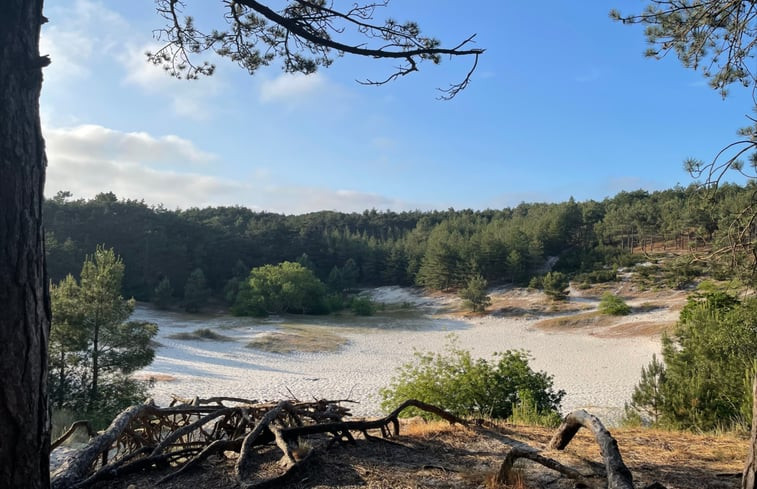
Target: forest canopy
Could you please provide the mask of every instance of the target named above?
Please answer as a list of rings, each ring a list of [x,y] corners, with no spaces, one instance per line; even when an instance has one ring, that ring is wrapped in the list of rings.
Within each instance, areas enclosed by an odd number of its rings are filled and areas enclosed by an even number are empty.
[[[754,192],[753,186],[724,185],[714,201],[694,185],[653,192],[642,191],[624,192],[600,201],[549,203],[523,203],[513,208],[475,211],[467,210],[343,213],[327,211],[288,216],[235,207],[195,208],[171,211],[133,200],[120,200],[112,193],[103,193],[90,200],[73,199],[65,192],[45,202],[46,245],[50,276],[56,282],[77,271],[86,254],[100,244],[114,248],[128,265],[124,275],[124,294],[140,300],[182,300],[191,276],[203,276],[209,295],[233,305],[241,283],[249,280],[250,269],[287,262],[298,262],[335,291],[356,286],[419,285],[441,290],[462,289],[478,276],[492,286],[510,284],[540,283],[550,269],[582,284],[614,279],[616,269],[634,262],[629,251],[704,251],[727,239],[727,224]],[[683,263],[684,274],[672,286],[685,286],[692,267]],[[713,263],[711,269],[716,276],[730,273],[728,267]]]

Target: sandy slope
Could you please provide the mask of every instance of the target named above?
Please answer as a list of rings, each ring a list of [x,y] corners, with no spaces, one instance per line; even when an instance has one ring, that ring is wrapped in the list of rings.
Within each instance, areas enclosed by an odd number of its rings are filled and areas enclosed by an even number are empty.
[[[601,337],[584,330],[577,332],[555,331],[545,332],[533,327],[543,316],[464,318],[446,313],[445,308],[457,306],[456,299],[446,296],[426,296],[409,289],[386,287],[371,291],[376,300],[392,304],[413,303],[429,313],[429,317],[403,322],[393,321],[381,327],[381,316],[363,320],[355,318],[337,325],[313,324],[309,326],[340,334],[349,340],[347,346],[335,353],[300,353],[282,354],[261,352],[243,347],[252,337],[279,328],[278,320],[263,321],[251,319],[185,316],[163,313],[139,306],[135,319],[157,320],[161,328],[158,340],[164,346],[158,349],[154,363],[140,374],[146,376],[158,374],[175,380],[157,382],[152,392],[159,404],[168,402],[172,393],[183,397],[223,395],[259,399],[287,398],[293,395],[299,398],[347,398],[359,401],[352,411],[360,416],[380,414],[378,390],[388,384],[397,367],[411,358],[414,350],[440,351],[449,340],[448,335],[454,332],[460,347],[471,350],[475,355],[487,357],[494,352],[510,349],[526,349],[533,355],[532,367],[554,375],[555,387],[566,390],[563,411],[587,406],[600,414],[614,418],[621,411],[639,377],[640,370],[660,348],[659,337]],[[223,328],[222,333],[233,338],[234,342],[212,342],[172,340],[167,337],[174,333],[208,326]],[[634,316],[633,321],[675,321],[676,311],[662,309]],[[505,291],[500,294],[515,294],[521,299],[533,293]]]

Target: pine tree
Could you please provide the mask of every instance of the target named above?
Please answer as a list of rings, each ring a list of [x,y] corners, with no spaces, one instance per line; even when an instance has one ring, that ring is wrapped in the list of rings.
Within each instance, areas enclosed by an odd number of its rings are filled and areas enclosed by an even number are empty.
[[[467,306],[471,308],[475,312],[484,312],[489,305],[491,305],[491,297],[487,295],[486,290],[488,282],[479,274],[472,277],[465,288],[460,291],[460,297],[465,300]]]
[[[204,273],[201,268],[196,268],[190,275],[185,285],[184,294],[184,309],[188,312],[197,312],[204,307],[210,294],[210,292],[206,284],[206,281]]]
[[[160,309],[166,309],[170,303],[172,299],[173,293],[173,289],[168,278],[169,277],[164,277],[158,284],[154,290],[153,295],[153,302],[156,307]]]

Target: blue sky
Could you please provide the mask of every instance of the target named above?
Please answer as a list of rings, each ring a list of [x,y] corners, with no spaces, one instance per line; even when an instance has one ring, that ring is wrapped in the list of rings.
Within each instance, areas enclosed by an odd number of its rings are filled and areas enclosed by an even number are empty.
[[[719,149],[736,138],[736,129],[746,124],[752,105],[749,92],[736,86],[725,101],[695,72],[682,68],[673,55],[658,62],[642,57],[646,46],[641,27],[612,23],[607,14],[612,6],[628,12],[641,10],[643,1],[528,2],[439,0],[432,2],[395,0],[384,16],[418,21],[423,30],[451,46],[475,32],[478,46],[486,49],[469,88],[452,101],[438,101],[436,89],[460,80],[470,67],[468,59],[445,60],[440,66],[421,65],[421,71],[380,88],[357,85],[354,79],[377,78],[391,69],[391,62],[339,57],[331,67],[308,77],[284,75],[278,66],[262,69],[253,77],[224,59],[212,59],[218,66],[215,76],[190,82],[171,78],[144,60],[144,52],[156,45],[151,31],[162,25],[152,2],[61,0],[47,3],[41,50],[53,63],[45,70],[41,109],[49,160],[46,195],[65,189],[87,199],[102,191],[170,208],[215,205],[242,205],[258,210],[297,213],[326,209],[344,211],[511,207],[521,202],[601,199],[622,190],[663,189],[693,181],[681,166],[685,157],[711,158]],[[220,2],[187,0],[187,12],[195,14],[199,24],[219,22]]]

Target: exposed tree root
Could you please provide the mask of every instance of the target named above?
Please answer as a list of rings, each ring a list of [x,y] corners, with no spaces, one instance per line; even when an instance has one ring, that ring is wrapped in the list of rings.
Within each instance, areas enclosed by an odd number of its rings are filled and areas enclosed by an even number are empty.
[[[233,451],[239,453],[234,471],[240,487],[254,489],[280,486],[315,458],[315,454],[335,443],[350,443],[356,441],[352,433],[360,433],[369,441],[388,439],[399,435],[399,416],[405,409],[412,407],[432,413],[453,424],[468,426],[467,422],[435,406],[415,400],[407,400],[385,417],[373,420],[345,421],[350,412],[337,401],[324,400],[313,402],[286,401],[258,403],[239,398],[175,399],[170,407],[160,408],[150,403],[131,407],[119,415],[107,429],[79,451],[53,475],[52,489],[85,488],[99,481],[116,478],[136,471],[172,469],[157,484],[163,483],[194,469],[211,456]],[[598,419],[584,411],[576,411],[567,416],[548,446],[560,450],[565,448],[579,429],[584,426],[592,431],[600,447],[605,464],[609,489],[633,489],[632,476],[620,457],[616,442]],[[518,444],[510,447],[497,476],[497,482],[506,482],[517,459],[526,458],[553,470],[587,487],[600,487],[600,476],[587,476],[548,457],[528,445]],[[260,445],[274,446],[281,451],[280,468],[278,475],[270,476],[270,463],[263,479],[256,469]],[[380,431],[382,438],[369,434],[368,430]],[[309,444],[315,438],[317,446]]]

